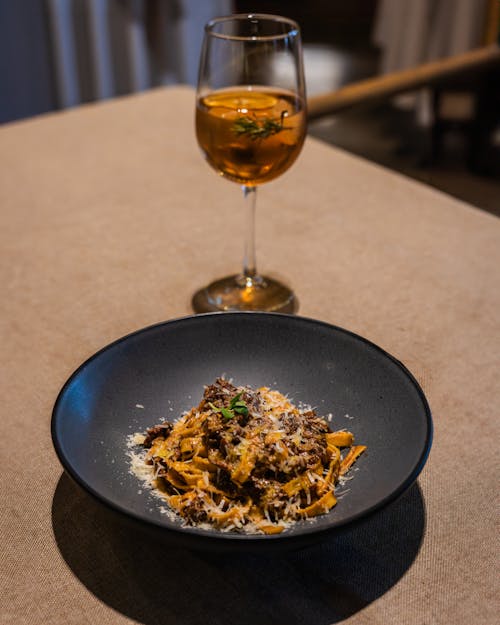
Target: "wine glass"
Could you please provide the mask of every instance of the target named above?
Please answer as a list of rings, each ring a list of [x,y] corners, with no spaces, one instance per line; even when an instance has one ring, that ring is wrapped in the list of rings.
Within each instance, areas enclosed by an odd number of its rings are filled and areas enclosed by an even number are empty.
[[[292,290],[281,282],[257,273],[255,251],[255,210],[257,186],[278,177],[290,167],[300,153],[306,133],[306,105],[300,29],[294,21],[280,16],[257,14],[238,14],[212,20],[206,26],[200,62],[196,101],[196,128],[197,140],[206,159],[218,174],[242,186],[246,210],[245,241],[242,272],[213,282],[195,293],[192,303],[195,312],[238,310],[255,310],[294,313],[297,308],[297,300]]]

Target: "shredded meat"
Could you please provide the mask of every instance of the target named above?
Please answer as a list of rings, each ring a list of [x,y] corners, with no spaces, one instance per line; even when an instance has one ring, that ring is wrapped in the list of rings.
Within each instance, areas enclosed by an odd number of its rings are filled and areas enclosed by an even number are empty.
[[[264,506],[272,505],[277,514],[290,498],[281,487],[292,478],[326,463],[328,458],[324,434],[329,431],[328,424],[312,410],[297,412],[284,412],[279,416],[282,435],[278,441],[266,440],[266,433],[270,431],[269,415],[264,411],[261,394],[256,390],[246,387],[242,390],[223,378],[218,378],[214,383],[206,387],[198,411],[208,413],[202,428],[202,439],[208,451],[208,459],[219,468],[215,485],[223,490],[242,497],[250,495],[255,502]],[[240,460],[245,441],[252,441],[254,457],[252,471],[237,485],[230,476]],[[248,415],[234,414],[232,419],[224,419],[219,410],[223,408],[230,409],[231,401],[238,393],[248,409]],[[184,516],[192,523],[200,522],[202,515],[198,499],[194,499],[183,510]],[[158,426],[149,430],[145,445],[150,446],[155,437],[168,435],[168,427]],[[177,450],[172,457],[173,461],[182,459],[181,451]]]
[[[333,491],[340,469],[340,451],[335,446],[339,440],[340,446],[352,446],[352,439],[344,445],[341,433],[332,433],[327,422],[311,409],[299,409],[280,393],[265,387],[255,390],[247,386],[236,386],[221,377],[206,387],[200,403],[182,416],[176,424],[164,423],[147,430],[144,445],[149,451],[145,459],[154,466],[158,487],[170,496],[169,502],[189,524],[212,523],[220,527],[255,523],[266,531],[266,524],[295,520],[325,512],[335,504]]]
[[[165,422],[165,423],[158,425],[152,427],[147,430],[145,439],[143,445],[147,448],[151,447],[154,440],[159,437],[166,438],[169,436],[172,430],[173,426],[171,423]]]

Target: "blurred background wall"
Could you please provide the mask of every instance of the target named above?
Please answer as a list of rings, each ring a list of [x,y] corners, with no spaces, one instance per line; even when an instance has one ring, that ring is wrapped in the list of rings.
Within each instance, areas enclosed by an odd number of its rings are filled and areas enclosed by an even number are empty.
[[[306,72],[310,94],[334,89],[347,82],[373,74],[392,71],[465,51],[483,44],[487,38],[487,17],[492,0],[319,0],[254,0],[250,2],[234,0],[0,0],[0,123],[56,109],[145,89],[162,84],[182,83],[195,84],[199,51],[205,22],[217,15],[248,11],[285,14],[300,21],[306,46]]]
[[[0,123],[52,110],[142,90],[164,84],[182,83],[195,84],[197,67],[204,24],[212,17],[233,12],[233,3],[229,0],[0,0]]]
[[[262,12],[288,15],[299,22],[303,31],[306,83],[309,96],[334,91],[348,84],[499,42],[500,0],[57,0],[0,0],[0,124],[162,85],[185,83],[195,85],[204,24],[214,16],[239,12]],[[498,180],[500,176],[500,74],[498,65],[432,87],[390,98],[381,103],[330,115],[309,125],[312,135],[435,186],[500,215]]]

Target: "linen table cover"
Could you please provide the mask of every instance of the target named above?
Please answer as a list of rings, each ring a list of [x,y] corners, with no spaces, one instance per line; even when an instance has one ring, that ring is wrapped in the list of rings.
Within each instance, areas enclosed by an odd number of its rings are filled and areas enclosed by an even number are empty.
[[[281,178],[260,188],[257,212],[257,257],[260,268],[288,280],[298,294],[301,314],[338,325],[367,337],[403,362],[418,379],[430,403],[435,429],[431,455],[417,483],[399,500],[364,523],[339,533],[311,549],[270,557],[247,555],[232,556],[165,549],[110,518],[64,474],[51,445],[51,410],[61,385],[80,363],[112,340],[145,326],[190,313],[190,295],[204,283],[240,268],[244,221],[239,187],[218,177],[203,161],[194,139],[194,92],[186,87],[172,87],[8,125],[0,130],[2,396],[1,479],[1,623],[7,625],[41,624],[202,624],[325,625],[338,622],[360,625],[490,624],[498,617],[497,580],[498,532],[494,504],[497,494],[498,456],[500,261],[500,221],[451,197],[309,138],[296,164]]]

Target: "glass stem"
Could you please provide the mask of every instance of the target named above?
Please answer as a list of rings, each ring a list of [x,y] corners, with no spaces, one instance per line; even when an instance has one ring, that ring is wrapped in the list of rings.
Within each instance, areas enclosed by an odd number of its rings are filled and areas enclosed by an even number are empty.
[[[245,186],[244,184],[243,189],[244,201],[246,213],[245,236],[245,242],[243,262],[243,278],[244,286],[251,287],[258,281],[256,266],[255,239],[255,214],[257,190],[256,186]]]

